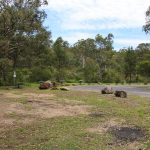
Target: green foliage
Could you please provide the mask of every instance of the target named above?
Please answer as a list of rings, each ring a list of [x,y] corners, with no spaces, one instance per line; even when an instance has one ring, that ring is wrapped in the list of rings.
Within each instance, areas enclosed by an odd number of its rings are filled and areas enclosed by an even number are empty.
[[[34,0],[30,1],[26,0],[1,0],[0,3],[0,69],[0,85],[7,85],[13,83],[13,72],[16,71],[17,73],[17,82],[35,82],[43,80],[55,80],[59,81],[63,80],[68,81],[75,81],[84,80],[89,83],[94,82],[113,82],[117,83],[126,81],[127,82],[133,82],[144,81],[148,82],[149,78],[150,43],[143,43],[139,44],[135,50],[132,48],[124,49],[117,52],[113,48],[113,44],[114,36],[110,33],[105,37],[99,34],[94,38],[81,39],[72,46],[70,46],[68,42],[59,37],[53,43],[51,40],[51,34],[43,24],[43,23],[46,18],[46,14],[41,8],[42,5],[47,5],[47,0]],[[149,33],[149,21],[145,24],[144,28],[145,32]],[[146,14],[147,20],[149,20],[149,8]]]
[[[21,68],[23,69],[17,69],[16,72],[16,76],[17,82],[21,82],[26,83],[30,81],[31,70],[30,70],[26,68]]]
[[[0,85],[7,85],[9,81],[8,77],[9,79],[9,72],[11,68],[12,64],[12,63],[9,59],[5,58],[0,58]]]
[[[119,73],[117,72],[115,71],[117,70],[112,69],[111,70],[107,70],[104,74],[103,81],[105,83],[121,83],[122,81],[122,79]]]
[[[146,143],[146,145],[149,150],[150,146],[150,142]]]
[[[53,72],[51,68],[44,68],[34,67],[31,71],[30,81],[33,82],[44,81],[48,80],[52,78]]]
[[[144,61],[142,61],[137,64],[137,69],[139,73],[143,76],[145,76],[150,77],[150,61],[146,60]]]
[[[66,41],[62,41],[64,40],[60,37],[58,38],[57,39],[54,43],[53,46],[55,60],[54,61],[55,64],[53,65],[57,68],[57,72],[56,79],[59,81],[65,78],[65,71],[64,67],[67,67],[69,62],[69,59],[65,50],[68,48],[68,45]]]
[[[84,74],[84,78],[85,82],[91,83],[92,81],[94,83],[98,81],[98,65],[93,59],[87,58],[86,63],[86,65],[84,69],[83,68]]]
[[[30,67],[33,65],[35,58],[39,57],[39,52],[41,55],[42,51],[40,50],[45,51],[43,50],[50,46],[50,42],[49,40],[50,36],[50,32],[46,31],[46,28],[42,25],[46,17],[46,15],[44,11],[43,10],[39,10],[39,7],[46,4],[46,1],[40,0],[26,1],[28,0],[15,1],[17,0],[1,0],[0,3],[0,54],[0,58],[6,59],[8,60],[8,64],[10,65],[10,61],[11,63],[11,69],[16,70],[17,68]],[[9,66],[8,65],[5,65],[2,70],[4,72],[0,74],[0,78],[4,81],[1,82],[6,82],[7,75],[4,75],[6,71],[6,66]]]
[[[149,79],[150,75],[150,43],[142,43],[140,44],[139,44],[136,50],[137,60],[138,60],[136,66],[137,73],[138,73],[141,78],[141,82],[142,81],[146,83],[150,81],[150,77]]]
[[[65,81],[68,83],[78,83],[79,81],[74,79],[70,80],[72,79],[68,80]]]
[[[136,72],[136,62],[137,64],[136,56],[135,52],[131,46],[131,48],[129,47],[126,51],[125,49],[124,57],[124,61],[125,61],[124,65],[124,69],[125,79],[129,82],[131,83],[133,76],[135,76]]]
[[[143,27],[144,31],[147,33],[149,33],[150,31],[150,6],[149,6],[146,12],[146,22],[144,26]]]

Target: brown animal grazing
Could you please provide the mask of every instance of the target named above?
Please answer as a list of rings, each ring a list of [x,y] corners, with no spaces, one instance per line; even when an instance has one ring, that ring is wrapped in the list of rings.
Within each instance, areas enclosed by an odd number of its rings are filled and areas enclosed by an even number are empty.
[[[126,98],[127,97],[127,93],[124,91],[115,91],[114,95],[117,97]]]

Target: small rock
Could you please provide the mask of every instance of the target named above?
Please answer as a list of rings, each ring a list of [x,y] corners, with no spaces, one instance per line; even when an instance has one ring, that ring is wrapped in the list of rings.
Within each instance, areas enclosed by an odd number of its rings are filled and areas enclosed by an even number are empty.
[[[67,91],[69,91],[69,89],[65,87],[61,87],[60,90]]]

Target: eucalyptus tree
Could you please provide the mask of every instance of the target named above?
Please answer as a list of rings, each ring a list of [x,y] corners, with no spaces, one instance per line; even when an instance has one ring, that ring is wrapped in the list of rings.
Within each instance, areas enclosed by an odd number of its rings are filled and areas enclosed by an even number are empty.
[[[139,74],[140,75],[144,77],[148,82],[150,75],[150,43],[142,43],[138,45],[136,49],[137,61],[136,68],[137,66],[137,71]]]
[[[135,79],[136,71],[137,57],[136,56],[135,49],[134,51],[132,47],[127,48],[129,49],[125,49],[124,58],[124,63],[125,61],[124,65],[124,69],[125,79],[131,83],[133,79],[134,77]]]
[[[84,40],[84,39],[79,40],[78,42],[74,44],[74,47],[76,51],[75,52],[76,55],[78,60],[80,63],[83,69],[84,67],[85,69],[86,63],[86,61],[88,57],[93,57],[94,51],[94,50],[96,47],[94,39],[89,38],[87,39]]]
[[[68,42],[65,41],[61,38],[63,37],[58,37],[54,43],[53,45],[54,55],[54,62],[53,62],[55,67],[57,70],[57,72],[56,77],[58,81],[63,80],[64,80],[65,76],[64,69],[67,68],[69,60],[66,50],[67,48],[68,50],[69,46]]]
[[[144,26],[143,27],[143,28],[146,33],[150,33],[150,6],[149,6],[146,12],[146,22]]]
[[[30,55],[30,58],[29,56],[30,59],[33,54],[39,54],[41,50],[45,49],[46,46],[49,46],[49,42],[50,34],[43,25],[43,23],[46,17],[46,13],[42,10],[39,8],[43,5],[46,5],[48,1],[44,0],[1,0],[0,3],[0,51],[3,55],[2,57],[8,59],[12,61],[12,66],[15,71],[16,67],[21,65],[23,64],[19,64],[19,59],[20,57],[25,58],[24,56]],[[31,61],[28,61],[25,59],[26,63]]]
[[[102,81],[104,77],[104,74],[108,69],[111,65],[111,61],[110,61],[113,55],[113,45],[112,47],[113,43],[113,36],[110,32],[107,37],[103,37],[103,36],[98,34],[95,38],[95,40],[96,48],[94,53],[95,57],[95,59],[97,62],[99,66],[99,80]]]
[[[143,60],[149,60],[150,62],[150,43],[142,43],[138,45],[136,49],[137,59],[138,63],[139,62]]]
[[[74,44],[76,58],[79,63],[80,66],[81,64],[83,69],[85,67],[85,63],[86,51],[86,43],[84,39],[80,39],[82,40],[78,40],[78,42]]]

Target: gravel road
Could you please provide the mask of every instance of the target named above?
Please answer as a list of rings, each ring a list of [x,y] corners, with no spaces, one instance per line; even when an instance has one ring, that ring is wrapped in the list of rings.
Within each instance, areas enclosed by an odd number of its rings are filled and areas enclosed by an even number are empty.
[[[128,94],[132,95],[136,95],[144,97],[150,98],[150,85],[149,87],[147,86],[130,86],[122,85],[124,86],[118,85],[114,86],[111,86],[115,92],[115,90],[123,90],[127,92]],[[86,86],[71,86],[70,88],[71,90],[86,91],[95,91],[99,92],[100,91],[105,87],[107,86],[97,85],[88,85]]]

